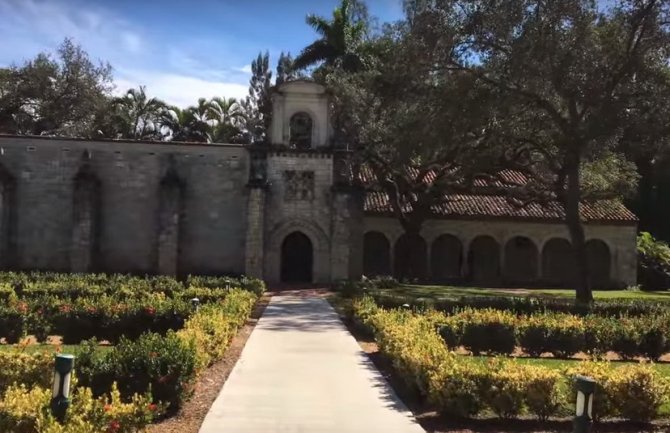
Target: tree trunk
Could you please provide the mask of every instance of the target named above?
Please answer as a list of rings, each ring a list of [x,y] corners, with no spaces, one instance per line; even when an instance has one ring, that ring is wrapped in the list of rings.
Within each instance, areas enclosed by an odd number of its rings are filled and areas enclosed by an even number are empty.
[[[570,164],[568,168],[567,181],[567,190],[564,199],[564,205],[566,217],[566,223],[571,239],[573,249],[575,268],[574,280],[577,303],[589,305],[593,303],[593,297],[589,279],[589,271],[586,256],[586,247],[584,228],[581,220],[579,207],[581,195],[579,159],[577,157],[575,162]]]

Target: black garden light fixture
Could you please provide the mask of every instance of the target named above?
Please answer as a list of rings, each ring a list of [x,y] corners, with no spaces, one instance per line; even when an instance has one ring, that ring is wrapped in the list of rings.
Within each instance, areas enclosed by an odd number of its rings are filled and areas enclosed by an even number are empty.
[[[574,433],[586,433],[591,430],[592,418],[593,399],[596,383],[594,379],[590,377],[578,375],[575,378],[577,393],[575,417],[573,421]]]
[[[70,389],[75,357],[70,354],[56,354],[51,405],[52,415],[61,423],[64,421],[67,410],[70,405]]]

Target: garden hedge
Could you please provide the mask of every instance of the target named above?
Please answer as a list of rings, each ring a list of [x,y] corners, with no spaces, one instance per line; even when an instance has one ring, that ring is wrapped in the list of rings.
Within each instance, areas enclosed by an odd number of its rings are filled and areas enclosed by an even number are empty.
[[[0,338],[5,338],[6,343],[16,343],[26,335],[34,335],[39,342],[44,342],[49,335],[60,335],[66,344],[75,344],[85,339],[95,338],[115,343],[123,336],[134,340],[143,332],[148,331],[163,334],[170,330],[181,329],[193,310],[191,299],[198,298],[202,304],[218,302],[225,298],[231,289],[238,287],[260,296],[266,288],[261,280],[245,277],[238,279],[227,277],[190,277],[183,283],[169,277],[147,277],[143,278],[121,275],[87,274],[25,273],[0,272],[0,298],[5,299],[0,305]]]
[[[450,351],[435,330],[437,324],[443,317],[440,313],[430,312],[420,314],[406,310],[386,310],[378,307],[370,297],[354,300],[353,315],[359,325],[367,327],[374,335],[382,354],[389,359],[395,371],[408,387],[439,411],[450,416],[473,417],[489,411],[502,418],[515,418],[527,412],[543,420],[551,416],[568,416],[574,406],[574,393],[571,388],[575,374],[590,374],[599,382],[593,411],[598,419],[615,417],[640,422],[649,421],[660,416],[661,407],[669,401],[670,381],[648,364],[628,364],[618,368],[606,362],[576,361],[572,367],[561,371],[545,367],[522,364],[508,358],[491,358],[489,363],[483,363],[466,356],[460,356]]]
[[[258,297],[250,292],[237,289],[230,289],[230,293],[223,301],[205,306],[187,320],[183,329],[176,331],[168,331],[166,335],[151,333],[143,333],[136,341],[122,337],[120,342],[109,350],[99,351],[95,341],[83,345],[77,356],[77,373],[81,383],[92,389],[95,397],[109,392],[113,383],[117,383],[122,396],[127,397],[137,393],[151,392],[153,402],[167,403],[169,412],[175,412],[191,394],[195,378],[203,369],[222,356],[239,328],[246,322]]]
[[[166,410],[171,413],[177,410],[190,395],[196,378],[204,369],[223,356],[233,337],[248,318],[258,297],[254,293],[239,289],[230,289],[224,300],[204,305],[185,322],[183,328],[177,331],[169,330],[163,335],[146,331],[133,341],[123,336],[116,346],[102,350],[96,340],[84,341],[76,353],[76,363],[75,374],[80,386],[91,390],[95,398],[102,398],[117,389],[124,401],[129,401],[135,395],[147,395],[152,404],[164,405]],[[50,387],[53,371],[53,352],[22,353],[22,348],[18,346],[12,350],[0,352],[0,362],[4,363],[0,374],[0,396],[8,393],[23,398],[32,393],[27,389],[41,389]],[[0,401],[0,427],[2,424],[2,405]]]
[[[438,326],[439,332],[449,347],[463,346],[475,354],[486,352],[493,354],[512,354],[517,346],[522,348],[525,353],[535,356],[548,352],[559,358],[568,358],[580,352],[585,352],[596,356],[604,354],[609,351],[616,352],[621,358],[646,357],[654,361],[670,350],[670,342],[667,337],[670,333],[670,311],[657,315],[611,318],[592,315],[582,316],[560,313],[537,313],[529,315],[517,315],[508,311],[488,309],[464,309],[463,311],[450,315],[442,315]]]

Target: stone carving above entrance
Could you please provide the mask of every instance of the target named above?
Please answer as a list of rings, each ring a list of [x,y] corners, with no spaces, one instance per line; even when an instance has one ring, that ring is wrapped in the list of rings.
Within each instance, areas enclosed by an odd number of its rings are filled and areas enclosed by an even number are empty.
[[[290,201],[309,201],[314,199],[314,171],[304,171],[288,170],[284,172],[285,200]]]

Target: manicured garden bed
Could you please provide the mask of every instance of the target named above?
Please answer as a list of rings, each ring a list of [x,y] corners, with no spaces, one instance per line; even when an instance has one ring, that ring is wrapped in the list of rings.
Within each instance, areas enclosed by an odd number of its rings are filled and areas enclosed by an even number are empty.
[[[379,308],[370,297],[354,300],[351,319],[355,327],[373,335],[380,352],[389,363],[394,374],[417,399],[450,419],[499,417],[505,419],[516,419],[534,417],[543,420],[550,418],[554,420],[569,419],[574,407],[573,377],[577,374],[585,374],[595,377],[598,383],[594,411],[599,420],[625,420],[637,422],[648,422],[670,417],[669,395],[670,379],[666,365],[631,362],[604,362],[523,358],[515,359],[503,356],[476,357],[460,355],[451,350],[437,332],[439,323],[445,321],[444,313],[414,311],[403,309],[388,310]]]
[[[69,432],[84,433],[112,432],[125,433],[139,431],[152,421],[175,413],[192,394],[197,377],[207,368],[223,356],[237,330],[245,323],[265,285],[261,281],[248,279],[193,277],[183,282],[164,277],[139,278],[126,276],[0,273],[0,296],[6,300],[0,311],[0,337],[11,343],[18,340],[22,343],[0,345],[0,361],[5,366],[0,375],[0,431],[11,433]],[[58,424],[49,414],[48,406],[55,349],[76,354],[75,370],[77,383],[73,396],[73,404],[64,425]],[[63,341],[71,344],[63,346],[30,343],[46,341]],[[197,296],[201,302],[197,305],[190,301]]]
[[[548,299],[557,298],[574,299],[576,291],[568,289],[538,288],[490,288],[442,285],[431,285],[399,284],[395,287],[379,289],[380,293],[392,295],[434,299],[454,299],[464,296],[470,297],[505,296],[534,297]],[[595,300],[631,300],[665,302],[670,302],[670,291],[613,290],[595,290],[593,294]]]
[[[529,314],[539,312],[556,312],[583,315],[597,315],[607,317],[633,316],[663,314],[670,311],[670,292],[614,291],[594,291],[595,303],[589,306],[575,304],[573,291],[554,289],[492,289],[468,287],[436,286],[425,286],[401,284],[391,278],[385,277],[370,280],[358,281],[341,281],[334,288],[345,297],[358,296],[365,294],[373,297],[380,306],[394,308],[406,305],[423,309],[428,308],[450,313],[466,308],[506,310],[519,314]]]

